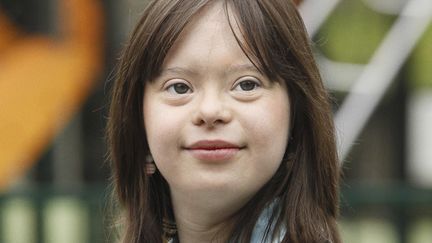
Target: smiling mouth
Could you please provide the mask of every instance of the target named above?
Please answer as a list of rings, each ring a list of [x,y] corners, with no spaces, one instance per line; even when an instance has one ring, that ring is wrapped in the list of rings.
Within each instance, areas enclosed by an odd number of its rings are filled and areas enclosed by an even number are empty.
[[[231,143],[221,140],[201,140],[185,148],[193,157],[199,160],[204,161],[226,161],[234,157],[240,150],[244,148],[244,147]]]

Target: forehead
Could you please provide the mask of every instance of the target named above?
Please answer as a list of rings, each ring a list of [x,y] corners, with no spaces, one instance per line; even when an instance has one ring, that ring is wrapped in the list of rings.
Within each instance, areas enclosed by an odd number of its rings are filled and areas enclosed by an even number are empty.
[[[240,30],[235,21],[235,17],[230,9],[225,7],[221,1],[217,1],[208,5],[195,15],[185,27],[165,58],[163,68],[178,64],[200,66],[211,66],[212,62],[218,62],[218,65],[223,66],[228,63],[238,65],[245,64],[250,62],[240,46],[236,38],[240,37]]]

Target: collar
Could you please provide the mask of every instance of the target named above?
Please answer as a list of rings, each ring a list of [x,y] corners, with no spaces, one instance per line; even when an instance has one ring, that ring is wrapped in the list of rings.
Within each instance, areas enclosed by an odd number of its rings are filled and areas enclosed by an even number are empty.
[[[266,207],[260,215],[254,227],[251,238],[251,242],[249,243],[278,243],[282,242],[286,232],[286,229],[284,228],[281,230],[279,232],[271,242],[271,238],[275,229],[275,222],[271,225],[268,231],[268,234],[266,234],[267,227],[275,206],[277,203],[277,201],[273,201],[267,208]],[[168,243],[173,243],[177,242],[173,239],[169,239]]]

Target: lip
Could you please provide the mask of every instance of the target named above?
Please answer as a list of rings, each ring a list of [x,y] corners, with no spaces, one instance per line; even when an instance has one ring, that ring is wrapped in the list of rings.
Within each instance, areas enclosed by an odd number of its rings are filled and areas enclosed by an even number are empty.
[[[190,145],[185,148],[192,156],[199,160],[206,161],[226,161],[230,159],[236,155],[243,147],[239,145],[229,142],[222,140],[200,140]]]

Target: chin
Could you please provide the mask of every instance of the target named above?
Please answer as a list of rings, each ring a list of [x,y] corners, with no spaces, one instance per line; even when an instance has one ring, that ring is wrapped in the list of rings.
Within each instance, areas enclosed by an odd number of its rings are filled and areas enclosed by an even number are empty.
[[[201,178],[189,184],[190,188],[196,191],[216,191],[214,192],[220,191],[225,192],[233,189],[235,186],[236,181],[232,178],[223,178],[220,176],[214,176],[216,177],[211,177]]]
[[[210,176],[203,178],[198,179],[200,180],[189,181],[188,185],[185,185],[191,193],[202,194],[202,195],[209,194],[221,197],[228,196],[230,195],[236,197],[246,194],[254,194],[259,189],[259,185],[255,184],[257,181],[247,181],[249,182],[239,180],[239,177],[225,176],[218,175],[219,176]]]
[[[202,205],[222,207],[229,205],[233,206],[234,205],[240,206],[245,204],[256,192],[257,190],[250,188],[246,188],[241,185],[236,185],[232,183],[220,182],[221,183],[201,182],[199,187],[195,186],[191,186],[188,193],[196,202],[200,202]]]

